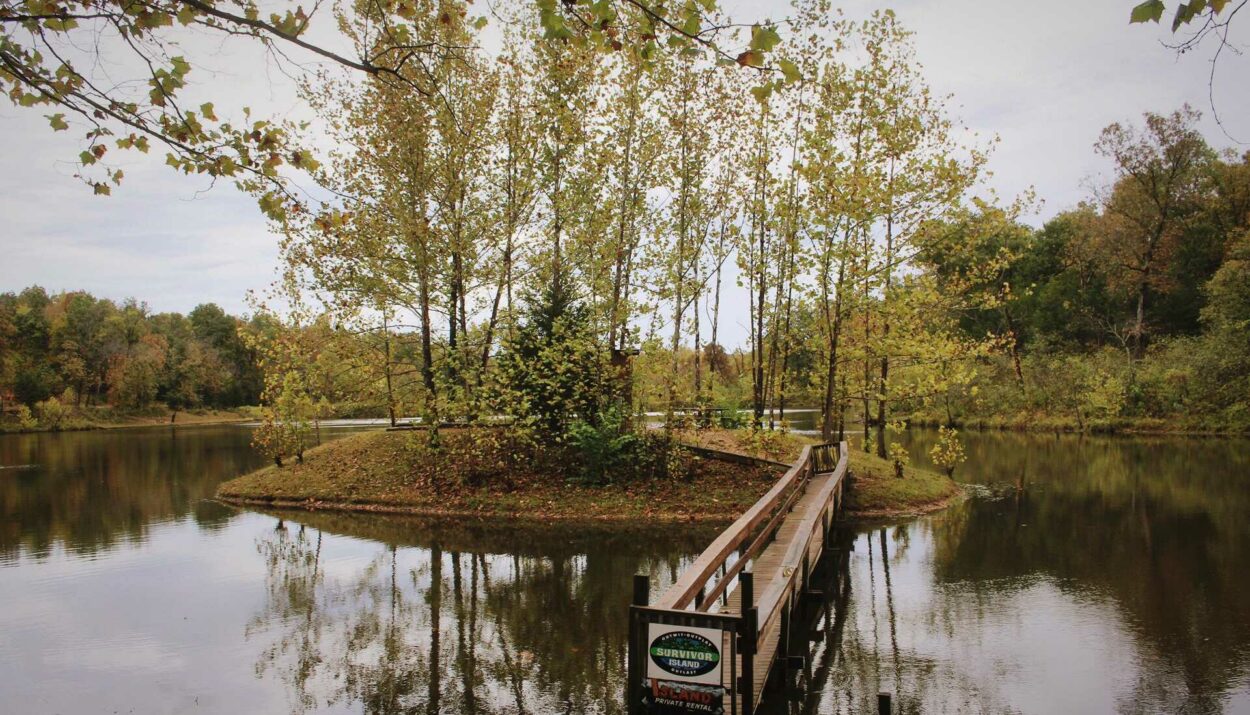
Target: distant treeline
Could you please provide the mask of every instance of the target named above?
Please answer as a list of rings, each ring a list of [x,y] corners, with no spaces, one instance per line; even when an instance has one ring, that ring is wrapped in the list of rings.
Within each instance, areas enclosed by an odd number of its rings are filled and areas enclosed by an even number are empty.
[[[1194,117],[1182,111],[1168,117],[1148,114],[1146,130],[1135,133],[1113,124],[1098,148],[1116,162],[1116,179],[1087,202],[1059,214],[1038,229],[1012,222],[981,232],[974,223],[946,225],[916,256],[910,281],[929,281],[943,299],[923,316],[926,326],[956,343],[981,343],[985,350],[912,359],[914,340],[932,340],[932,333],[893,338],[887,349],[899,355],[895,380],[908,386],[892,395],[873,391],[879,349],[859,347],[871,323],[852,312],[844,373],[847,393],[864,395],[834,406],[856,427],[877,422],[869,403],[885,397],[894,415],[931,422],[1029,428],[1045,427],[1089,429],[1133,427],[1237,431],[1250,429],[1250,157],[1214,152],[1193,129]],[[827,345],[820,338],[821,314],[816,304],[798,304],[789,327],[791,345],[782,368],[790,377],[784,394],[771,394],[770,405],[819,406],[824,395]],[[706,345],[699,356],[686,349],[682,359],[688,401],[699,359],[711,372],[716,404],[746,404],[750,398],[750,353]],[[660,379],[667,362],[647,360],[644,348],[642,390],[650,404],[662,404],[662,396],[644,385]],[[880,296],[865,302],[865,314],[881,310]]]
[[[0,411],[22,405],[31,408],[54,399],[65,409],[107,406],[123,409],[143,409],[160,403],[175,409],[197,407],[224,408],[258,404],[263,380],[254,351],[246,346],[239,331],[244,325],[265,330],[265,316],[247,322],[210,303],[198,306],[188,314],[150,312],[146,305],[130,299],[120,304],[79,291],[50,294],[36,285],[16,293],[0,293]]]

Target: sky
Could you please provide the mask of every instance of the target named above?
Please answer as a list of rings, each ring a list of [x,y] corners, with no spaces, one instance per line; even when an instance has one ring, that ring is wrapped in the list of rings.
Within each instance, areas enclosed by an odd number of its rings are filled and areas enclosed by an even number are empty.
[[[1187,102],[1204,113],[1200,128],[1213,146],[1250,149],[1250,124],[1250,54],[1223,53],[1214,85],[1215,102],[1230,138],[1213,122],[1207,83],[1213,44],[1180,58],[1160,42],[1172,39],[1165,26],[1128,25],[1128,13],[1135,0],[1051,0],[1047,2],[985,2],[981,0],[910,0],[891,4],[852,2],[840,4],[848,18],[863,18],[877,8],[891,7],[911,31],[927,82],[940,94],[950,94],[950,111],[982,139],[999,138],[991,160],[989,185],[1006,201],[1032,188],[1042,201],[1026,222],[1035,225],[1090,196],[1093,187],[1106,181],[1111,167],[1091,150],[1101,128],[1110,123],[1139,121],[1143,111],[1170,112]],[[202,302],[215,302],[234,314],[247,312],[246,292],[266,288],[276,277],[279,247],[253,200],[224,183],[213,188],[205,178],[180,176],[163,165],[163,151],[146,158],[130,152],[119,163],[127,178],[111,197],[98,197],[72,176],[81,132],[52,133],[44,116],[56,110],[19,108],[0,103],[0,278],[0,293],[38,283],[51,291],[79,289],[117,300],[135,297],[157,311],[187,311]],[[268,115],[301,116],[291,79],[271,70],[256,51],[236,44],[218,47],[200,57],[189,93],[211,96],[217,108],[248,105]],[[782,19],[775,3],[722,0],[722,6],[737,20]],[[738,299],[729,297],[726,344],[733,345],[745,338],[745,320],[732,319]],[[1229,40],[1250,47],[1250,18],[1240,18]]]

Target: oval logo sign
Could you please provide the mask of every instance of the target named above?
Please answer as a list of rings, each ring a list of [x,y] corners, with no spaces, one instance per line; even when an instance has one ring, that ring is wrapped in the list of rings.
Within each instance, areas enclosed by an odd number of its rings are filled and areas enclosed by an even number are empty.
[[[682,677],[695,677],[709,673],[718,666],[720,656],[719,649],[712,641],[701,635],[685,631],[674,631],[660,635],[653,640],[649,649],[651,659],[664,671]]]

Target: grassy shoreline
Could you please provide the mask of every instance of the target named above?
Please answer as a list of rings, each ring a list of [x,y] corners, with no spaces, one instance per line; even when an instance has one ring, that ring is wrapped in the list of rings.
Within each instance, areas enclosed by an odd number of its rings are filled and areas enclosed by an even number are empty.
[[[182,411],[164,410],[141,413],[113,415],[106,413],[96,414],[76,414],[66,417],[62,423],[54,426],[42,425],[27,429],[11,421],[0,422],[0,434],[19,434],[61,432],[76,432],[164,426],[178,427],[232,424],[252,421],[256,419],[255,415],[247,409],[229,409],[225,410],[200,410]],[[176,416],[171,423],[171,415]]]
[[[413,433],[377,431],[346,437],[308,451],[303,464],[271,465],[220,485],[216,497],[223,502],[256,507],[404,514],[441,517],[493,517],[520,521],[657,522],[726,522],[736,518],[769,489],[781,473],[775,464],[742,464],[714,458],[694,458],[690,478],[650,478],[618,484],[590,485],[570,482],[513,464],[507,473],[478,481],[463,467],[465,448],[473,449],[471,436],[451,430],[446,449],[432,452],[415,442],[424,438]],[[847,518],[860,519],[916,515],[944,508],[962,496],[962,488],[941,474],[908,467],[904,480],[895,478],[889,462],[853,452]],[[679,433],[681,442],[773,462],[791,462],[811,439],[798,435],[777,433],[766,438],[739,431],[705,430]]]
[[[955,419],[952,423],[944,418],[925,415],[902,416],[908,426],[930,428],[949,426],[964,430],[1036,433],[1057,433],[1112,435],[1160,435],[1206,437],[1240,437],[1250,435],[1250,429],[1232,427],[1217,427],[1179,424],[1175,421],[1157,418],[1123,418],[1088,420],[1082,426],[1073,418],[1041,415],[993,416]]]

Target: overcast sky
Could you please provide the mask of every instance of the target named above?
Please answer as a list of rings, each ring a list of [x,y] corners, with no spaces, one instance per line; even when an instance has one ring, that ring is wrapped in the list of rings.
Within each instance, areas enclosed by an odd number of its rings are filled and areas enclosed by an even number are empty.
[[[891,7],[915,34],[917,54],[935,91],[953,94],[952,109],[974,132],[1002,138],[991,160],[992,186],[1006,200],[1033,186],[1044,203],[1028,222],[1036,224],[1080,201],[1109,168],[1091,149],[1100,129],[1112,121],[1137,121],[1143,111],[1170,112],[1187,101],[1204,113],[1201,129],[1216,147],[1235,145],[1213,122],[1206,93],[1211,46],[1181,58],[1160,45],[1167,28],[1126,24],[1132,0],[1051,0],[1047,2],[986,2],[982,0],[914,0],[887,5],[857,1],[841,5],[850,18],[864,17],[876,7]],[[278,257],[276,241],[252,200],[226,184],[210,189],[203,179],[178,176],[163,166],[163,151],[148,158],[124,156],[125,183],[110,198],[97,197],[73,178],[71,160],[81,149],[73,133],[52,134],[43,115],[55,110],[22,110],[3,103],[0,114],[0,293],[39,283],[50,290],[82,289],[117,300],[134,296],[157,310],[187,311],[201,302],[214,301],[233,313],[245,312],[245,291],[262,288],[273,280]],[[198,91],[211,91],[220,115],[226,106],[246,104],[280,114],[298,112],[289,79],[254,69],[264,63],[235,49],[208,57],[208,68],[197,67]],[[1224,52],[1215,87],[1216,105],[1230,134],[1250,141],[1250,56]],[[777,4],[740,0],[723,5],[738,20],[781,19]],[[1233,40],[1247,45],[1250,18],[1243,18]],[[728,344],[739,342],[738,325],[730,325]]]

